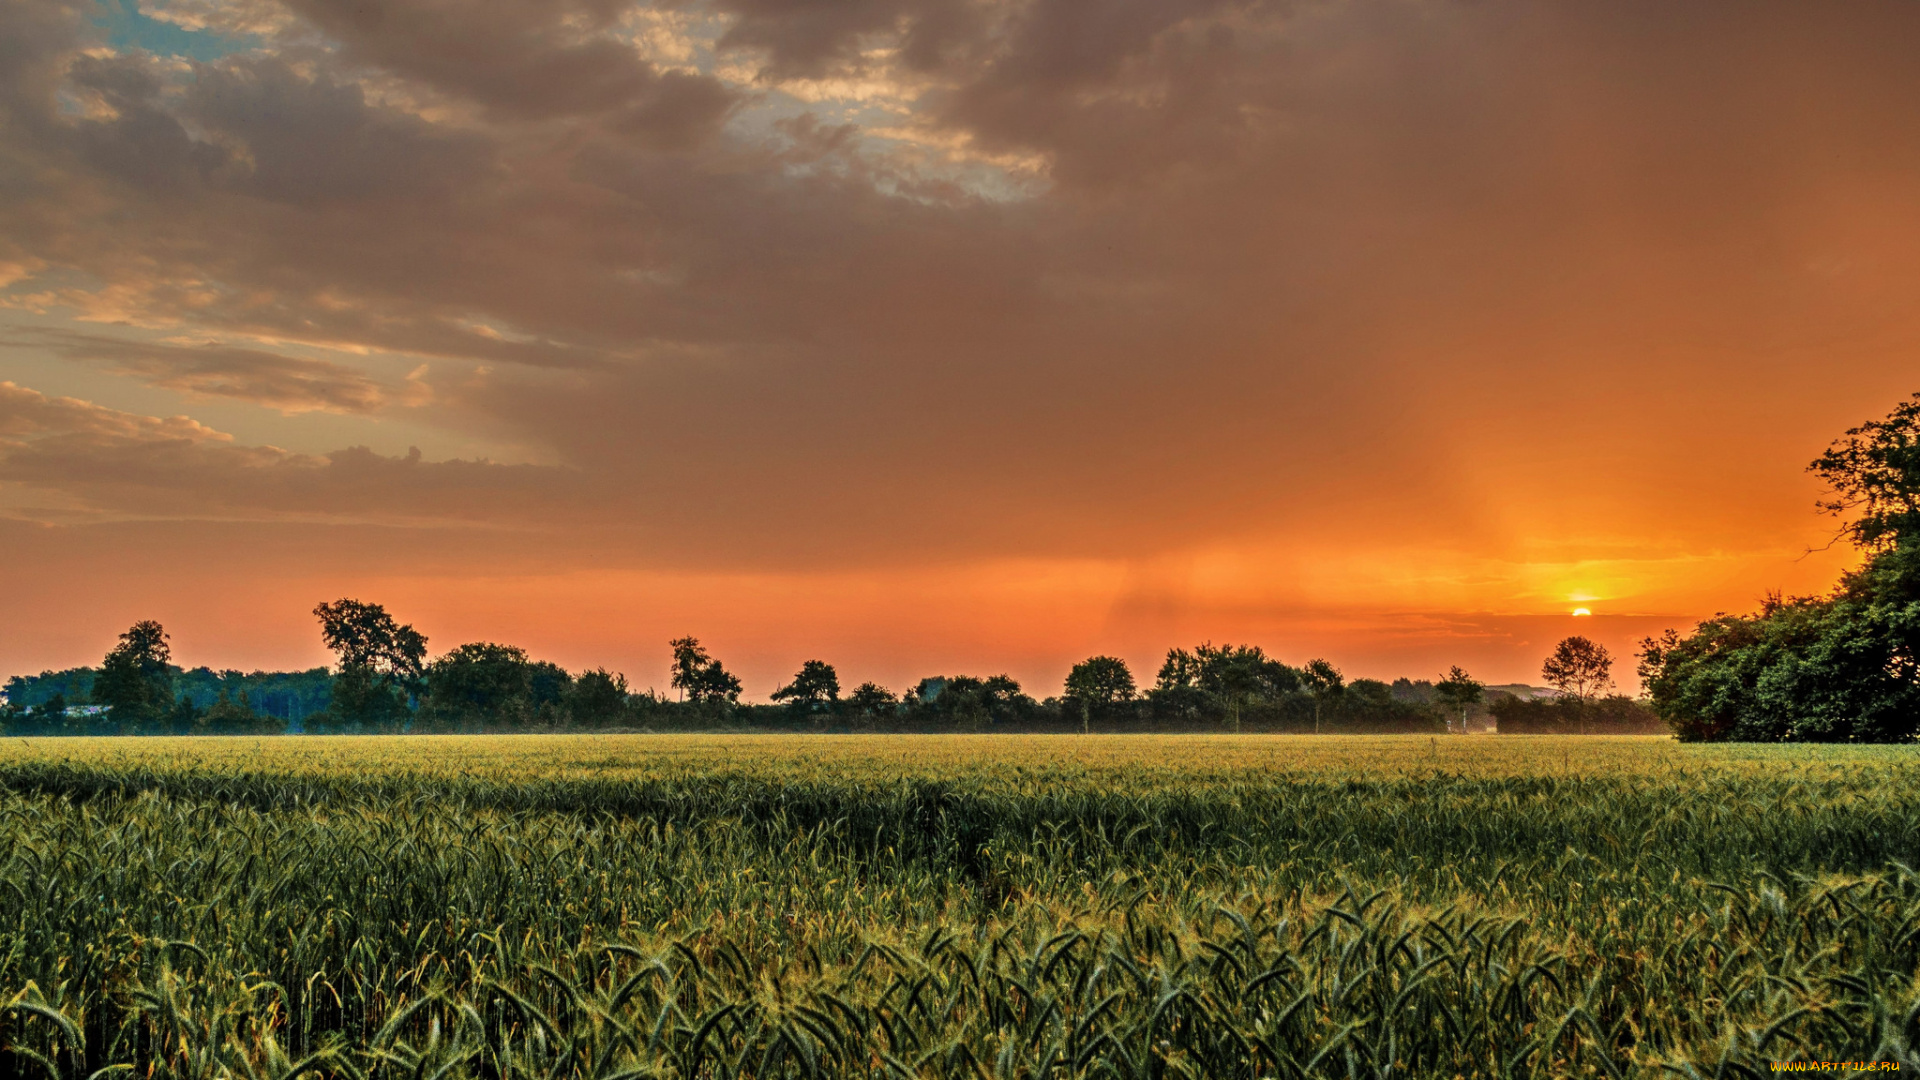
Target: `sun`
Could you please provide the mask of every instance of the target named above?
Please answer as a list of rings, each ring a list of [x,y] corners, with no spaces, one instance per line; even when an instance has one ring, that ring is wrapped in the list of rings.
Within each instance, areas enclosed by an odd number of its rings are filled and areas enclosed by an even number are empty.
[[[1581,607],[1573,610],[1572,615],[1576,617],[1591,616],[1592,613],[1589,608]]]

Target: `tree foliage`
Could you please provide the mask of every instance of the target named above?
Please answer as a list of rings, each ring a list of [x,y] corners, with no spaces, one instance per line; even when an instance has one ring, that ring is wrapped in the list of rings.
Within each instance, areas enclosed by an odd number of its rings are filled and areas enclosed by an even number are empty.
[[[1502,695],[1491,704],[1490,712],[1500,734],[1550,734],[1559,735],[1648,734],[1664,732],[1668,727],[1646,703],[1616,693],[1589,700],[1572,697],[1526,699],[1511,695]]]
[[[720,661],[711,657],[696,638],[690,636],[669,641],[673,654],[673,668],[669,685],[684,692],[687,701],[696,704],[729,704],[737,702],[742,689],[741,681],[726,670]]]
[[[323,643],[336,654],[341,667],[362,666],[402,683],[413,683],[423,676],[428,640],[409,625],[399,623],[381,606],[343,597],[336,602],[318,604],[312,613],[320,620]]]
[[[316,730],[379,730],[403,724],[411,717],[411,703],[423,688],[428,640],[409,625],[396,622],[381,605],[346,598],[317,605],[313,612],[320,623],[323,643],[338,656],[338,669],[327,714],[313,719]]]
[[[1095,708],[1100,708],[1131,701],[1137,692],[1133,676],[1125,660],[1101,654],[1077,663],[1069,672],[1064,683],[1064,695],[1067,700]]]
[[[1019,683],[1004,673],[991,677],[957,676],[933,677],[922,680],[903,702],[907,717],[927,723],[937,730],[981,731],[1032,719],[1040,704],[1023,692]]]
[[[110,707],[112,722],[123,727],[134,728],[149,724],[173,707],[173,673],[168,635],[158,621],[144,620],[135,623],[119,637],[118,643],[104,658],[100,672],[92,681],[94,703]]]
[[[1554,689],[1583,701],[1589,701],[1614,684],[1610,674],[1613,660],[1609,649],[1585,637],[1576,635],[1562,639],[1542,665],[1542,678]]]
[[[1323,709],[1327,702],[1340,700],[1345,688],[1342,673],[1329,661],[1317,658],[1309,661],[1301,671],[1301,681],[1314,702],[1314,729],[1317,734],[1321,729]]]
[[[426,692],[419,715],[423,726],[447,730],[485,727],[524,722],[532,712],[532,666],[525,651],[513,646],[482,642],[464,644],[435,660],[425,671]]]
[[[581,673],[572,683],[568,703],[568,716],[574,723],[591,727],[609,726],[619,722],[624,716],[628,705],[629,689],[625,675],[610,672],[603,668],[596,668]]]
[[[807,660],[791,682],[772,693],[771,700],[777,703],[784,702],[797,711],[804,713],[829,710],[839,701],[840,687],[837,673],[833,666],[820,660]]]
[[[1672,630],[1641,642],[1639,675],[1653,707],[1683,740],[1909,742],[1920,733],[1920,435],[1920,394],[1885,417],[1851,429],[1808,467],[1831,489],[1818,508],[1837,515],[1854,515],[1842,530],[1866,555],[1862,566],[1845,574],[1831,594],[1817,597],[1768,597],[1756,613],[1717,616],[1684,635]]]
[[[870,726],[897,717],[900,705],[898,697],[885,687],[869,681],[861,684],[849,695],[846,704],[853,716],[864,725]]]
[[[1855,515],[1842,529],[1859,547],[1878,552],[1920,536],[1920,392],[1884,417],[1850,429],[1809,465],[1808,470],[1823,479],[1831,495],[1817,504],[1820,509],[1837,516]]]
[[[1475,680],[1463,669],[1454,664],[1447,675],[1433,686],[1434,695],[1452,712],[1458,711],[1458,733],[1466,734],[1468,709],[1484,699],[1485,685]],[[1454,722],[1450,715],[1448,723],[1450,731]]]

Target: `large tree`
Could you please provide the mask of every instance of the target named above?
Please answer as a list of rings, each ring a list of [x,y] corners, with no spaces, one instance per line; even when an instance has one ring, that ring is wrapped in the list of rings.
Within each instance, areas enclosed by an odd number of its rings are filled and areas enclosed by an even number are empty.
[[[581,673],[572,683],[567,704],[570,719],[577,725],[600,727],[610,726],[620,721],[626,714],[629,694],[627,682],[623,674],[611,673],[604,669],[592,669]]]
[[[464,644],[435,660],[425,671],[426,694],[421,711],[422,722],[440,728],[461,728],[514,726],[525,721],[530,713],[533,666],[524,650],[517,647],[487,642]]]
[[[1128,665],[1120,658],[1101,655],[1089,658],[1075,665],[1065,678],[1064,697],[1069,706],[1077,710],[1083,722],[1083,732],[1090,730],[1091,716],[1095,713],[1103,713],[1132,700],[1136,691],[1134,679]]]
[[[1553,688],[1584,703],[1592,700],[1614,684],[1610,674],[1614,659],[1605,647],[1585,637],[1576,635],[1562,639],[1542,665],[1542,678]]]
[[[848,704],[855,716],[868,724],[896,718],[899,711],[899,699],[888,689],[876,683],[868,681],[855,688],[848,698]]]
[[[905,700],[909,712],[966,731],[984,730],[990,726],[1029,719],[1037,704],[1010,675],[1002,674],[984,678],[969,676],[932,677],[921,680]]]
[[[1853,516],[1843,527],[1843,533],[1868,552],[1882,551],[1920,536],[1920,392],[1897,406],[1887,416],[1848,430],[1807,467],[1829,487],[1829,497],[1816,504],[1823,510],[1839,517]]]
[[[807,660],[791,682],[771,693],[771,701],[784,702],[797,712],[812,713],[830,709],[839,702],[840,686],[836,671],[832,665],[820,660]]]
[[[1301,689],[1301,672],[1265,654],[1259,646],[1212,645],[1209,641],[1190,650],[1170,649],[1148,697],[1156,713],[1194,716],[1206,711],[1222,717],[1236,732],[1240,730],[1242,709],[1264,702],[1273,702]]]
[[[1684,635],[1672,630],[1643,641],[1639,674],[1653,707],[1682,739],[1909,742],[1920,734],[1920,393],[1884,416],[1848,430],[1808,466],[1830,489],[1817,508],[1844,519],[1841,532],[1865,554],[1863,565],[1845,574],[1831,594],[1814,597],[1769,597],[1755,614],[1717,616]]]
[[[174,679],[168,636],[158,621],[144,620],[135,623],[119,637],[118,643],[106,656],[92,684],[93,703],[110,707],[111,720],[124,731],[133,732],[150,727],[172,708]]]
[[[673,665],[670,684],[684,693],[686,700],[695,704],[736,703],[743,687],[740,680],[726,670],[720,661],[711,657],[696,638],[690,636],[669,641],[673,654]]]
[[[409,625],[397,622],[381,605],[346,598],[317,605],[313,612],[320,622],[323,641],[339,658],[331,703],[326,715],[317,719],[318,726],[349,729],[381,728],[403,723],[410,715],[411,704],[423,688],[427,639]]]

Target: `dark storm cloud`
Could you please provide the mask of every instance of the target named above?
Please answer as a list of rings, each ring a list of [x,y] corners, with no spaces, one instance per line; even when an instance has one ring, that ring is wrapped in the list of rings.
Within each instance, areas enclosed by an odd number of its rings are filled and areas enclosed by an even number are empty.
[[[1403,511],[1453,530],[1476,516],[1445,447],[1471,457],[1542,401],[1621,402],[1672,342],[1792,349],[1832,324],[1906,341],[1913,328],[1878,324],[1886,291],[1915,281],[1913,183],[1920,178],[1920,10],[1910,6],[1471,4],[856,0],[718,0],[667,11],[720,20],[716,55],[759,73],[751,86],[657,64],[624,38],[633,9],[621,3],[290,0],[258,49],[199,64],[102,50],[73,11],[34,0],[0,9],[6,127],[0,131],[0,264],[38,275],[13,287],[14,303],[198,337],[292,341],[433,358],[434,423],[536,449],[586,480],[525,494],[513,472],[277,458],[237,473],[245,447],[185,447],[177,473],[127,472],[113,443],[16,447],[8,476],[134,507],[142,478],[186,506],[183,485],[238,483],[258,504],[356,516],[434,501],[431,485],[503,484],[503,520],[536,503],[554,520],[633,529],[635,555],[747,561],[902,553],[1140,552],[1339,517],[1361,491],[1369,521]],[[120,353],[109,362],[139,379],[286,408],[372,409],[385,390],[263,350]],[[858,83],[885,105],[857,119],[794,112],[804,79]],[[801,538],[758,526],[767,516],[807,523]],[[1578,380],[1569,351],[1606,375]],[[1574,419],[1536,437],[1573,442]],[[480,516],[478,495],[443,504]]]

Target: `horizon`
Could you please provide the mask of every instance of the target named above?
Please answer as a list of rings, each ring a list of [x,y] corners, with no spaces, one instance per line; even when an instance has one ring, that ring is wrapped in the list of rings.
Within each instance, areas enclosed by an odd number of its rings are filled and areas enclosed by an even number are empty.
[[[1066,1],[883,0],[810,13],[758,0],[500,6],[476,13],[424,0],[29,0],[0,17],[0,596],[0,677],[96,664],[131,622],[160,620],[183,668],[303,670],[331,663],[310,609],[343,595],[379,603],[445,650],[481,640],[664,689],[669,638],[696,635],[762,700],[809,658],[898,690],[929,674],[1010,674],[1039,697],[1089,655],[1121,656],[1144,685],[1170,647],[1250,643],[1291,664],[1325,656],[1352,678],[1435,678],[1457,663],[1485,684],[1534,684],[1555,641],[1579,633],[1610,648],[1620,691],[1634,693],[1634,643],[1781,594],[1820,594],[1857,561],[1805,467],[1836,437],[1912,394],[1920,262],[1920,8],[1884,0],[1840,9],[1776,2],[1677,13],[1665,5],[1167,2],[1094,13]]]

